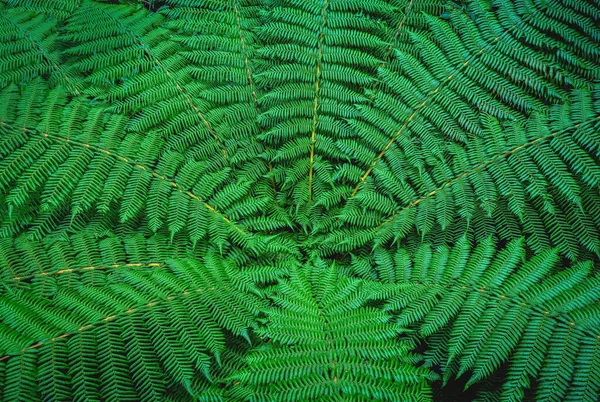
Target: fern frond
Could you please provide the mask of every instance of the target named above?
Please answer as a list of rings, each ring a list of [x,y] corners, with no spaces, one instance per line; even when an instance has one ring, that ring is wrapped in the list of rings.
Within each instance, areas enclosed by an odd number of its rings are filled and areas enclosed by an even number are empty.
[[[0,46],[0,85],[4,87],[11,83],[25,83],[39,76],[44,76],[63,85],[78,96],[80,93],[78,81],[62,65],[57,47],[57,33],[58,27],[56,18],[45,18],[42,14],[10,8],[2,7],[2,18],[0,22],[0,31],[2,35],[2,46]]]
[[[339,277],[334,267],[326,267],[322,261],[316,261],[313,266],[305,266],[303,271],[298,271],[280,285],[280,291],[274,296],[275,306],[266,311],[267,323],[257,332],[269,342],[259,347],[248,356],[246,369],[233,375],[233,379],[252,392],[251,400],[289,400],[351,398],[358,400],[393,400],[401,397],[410,400],[421,400],[430,398],[430,391],[422,385],[424,379],[433,376],[425,370],[414,367],[410,364],[420,358],[408,352],[410,347],[396,338],[399,331],[387,322],[389,318],[383,313],[363,305],[369,300],[357,282]]]
[[[107,249],[116,238],[108,238],[98,243],[82,235],[71,240],[71,244],[58,240],[47,244],[24,241],[3,244],[3,259],[12,268],[4,274],[21,276],[5,277],[1,311],[3,326],[1,338],[3,361],[8,361],[7,379],[20,371],[22,376],[28,375],[24,366],[13,366],[10,361],[32,357],[38,366],[40,381],[31,392],[44,398],[71,395],[75,400],[94,396],[94,388],[109,399],[127,398],[148,400],[161,397],[174,382],[189,385],[198,371],[210,379],[211,358],[219,362],[226,338],[223,329],[248,339],[248,326],[254,326],[254,316],[261,304],[235,292],[251,290],[230,265],[214,255],[207,254],[204,264],[192,258],[173,259],[166,255],[152,255],[147,247],[142,262],[131,262],[134,256],[121,248],[119,260],[110,259]],[[47,270],[54,261],[67,268]],[[145,242],[143,235],[129,240]],[[88,254],[97,262],[90,266]],[[18,331],[19,337],[15,338],[12,331]],[[93,358],[83,358],[84,353]],[[22,261],[19,256],[29,257]]]
[[[82,0],[59,0],[51,2],[47,2],[42,0],[5,0],[4,3],[16,9],[19,9],[17,7],[32,11],[38,13],[43,13],[61,20],[66,18],[72,14],[81,4]]]
[[[553,114],[549,120],[534,114],[526,127],[511,122],[502,127],[497,120],[489,117],[484,121],[486,140],[474,139],[467,149],[456,146],[450,148],[455,154],[437,174],[443,184],[437,188],[432,182],[423,183],[425,195],[406,203],[409,189],[406,180],[396,179],[385,172],[386,164],[375,168],[381,178],[389,180],[395,187],[408,187],[404,192],[396,189],[395,195],[406,204],[403,208],[394,207],[395,212],[390,215],[383,206],[394,203],[387,195],[385,204],[379,201],[378,187],[369,186],[358,193],[340,214],[341,219],[345,220],[357,208],[377,211],[382,217],[379,224],[371,231],[372,235],[366,241],[374,240],[379,245],[393,238],[396,242],[410,233],[402,227],[414,227],[423,235],[430,233],[436,223],[444,230],[454,223],[455,216],[461,216],[469,224],[474,218],[474,212],[480,207],[490,216],[499,207],[498,200],[505,197],[508,201],[508,209],[529,232],[543,231],[542,237],[549,232],[550,239],[535,249],[558,245],[569,258],[574,259],[585,249],[597,253],[597,228],[592,222],[592,215],[583,208],[580,194],[590,191],[597,186],[599,172],[593,156],[596,150],[598,117],[591,106],[589,90],[581,89],[571,103],[553,109]],[[560,221],[563,214],[571,217],[563,223],[562,233],[556,228],[549,227],[550,220]],[[571,105],[580,104],[579,96],[587,97],[583,111]],[[354,223],[367,228],[374,226],[364,220]],[[337,242],[336,249],[346,250],[348,246]],[[385,234],[390,229],[396,234],[391,237]],[[579,235],[565,237],[565,231]],[[534,229],[533,221],[542,221],[535,225],[541,229]],[[453,178],[454,172],[464,171]],[[460,203],[453,202],[454,198],[461,199]],[[583,117],[579,122],[573,119]],[[473,165],[466,164],[480,160]]]
[[[561,391],[560,399],[566,398],[567,390],[583,395],[594,392],[600,384],[596,381],[582,381],[574,379],[589,377],[593,362],[583,356],[594,351],[587,346],[580,353],[579,344],[594,345],[597,337],[597,308],[599,300],[598,279],[591,262],[579,263],[561,272],[554,271],[558,260],[557,250],[546,250],[526,261],[523,240],[509,242],[506,247],[497,251],[489,238],[470,253],[468,242],[463,238],[454,249],[443,247],[433,251],[427,244],[419,247],[412,258],[402,255],[396,260],[395,269],[399,276],[397,293],[389,296],[385,309],[396,312],[395,318],[399,326],[416,325],[420,335],[434,339],[426,356],[426,363],[431,366],[441,364],[445,380],[468,373],[467,387],[488,377],[508,360],[508,370],[503,387],[502,400],[522,400],[524,391],[536,381],[538,397],[542,399],[554,397]],[[576,361],[586,362],[576,370],[582,370],[584,377],[572,377]]]
[[[55,0],[0,0],[0,361],[0,400],[148,401],[445,400],[507,401],[536,400],[593,401],[600,391],[600,280],[598,276],[600,245],[600,10],[597,3],[581,0]]]

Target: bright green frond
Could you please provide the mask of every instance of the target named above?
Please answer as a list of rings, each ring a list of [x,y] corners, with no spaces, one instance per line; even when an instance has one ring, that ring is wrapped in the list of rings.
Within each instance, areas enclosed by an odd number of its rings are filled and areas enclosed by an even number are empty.
[[[450,401],[597,401],[600,387],[600,5],[594,0],[0,0],[0,357],[0,400],[9,401]]]

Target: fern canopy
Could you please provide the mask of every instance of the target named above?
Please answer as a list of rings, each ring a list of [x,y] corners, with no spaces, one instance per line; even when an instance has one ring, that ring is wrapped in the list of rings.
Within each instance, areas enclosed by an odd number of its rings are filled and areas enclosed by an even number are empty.
[[[441,401],[597,401],[600,389],[600,9],[598,1],[570,0],[79,0],[0,0],[0,399],[7,401],[286,401],[316,400]]]

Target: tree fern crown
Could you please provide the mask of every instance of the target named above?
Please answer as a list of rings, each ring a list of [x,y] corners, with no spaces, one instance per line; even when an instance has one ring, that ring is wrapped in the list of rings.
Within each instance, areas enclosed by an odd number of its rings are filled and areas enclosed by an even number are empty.
[[[0,399],[6,401],[547,401],[599,401],[600,389],[600,3],[590,0],[0,0]]]

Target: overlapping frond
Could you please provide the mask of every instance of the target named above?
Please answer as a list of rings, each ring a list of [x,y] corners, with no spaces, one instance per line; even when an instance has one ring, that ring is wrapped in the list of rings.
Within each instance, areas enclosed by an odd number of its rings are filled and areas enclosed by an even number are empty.
[[[384,310],[396,312],[395,321],[400,327],[415,326],[419,335],[426,338],[429,349],[426,355],[427,366],[440,366],[445,380],[464,375],[468,377],[467,386],[486,379],[501,367],[508,366],[502,387],[496,390],[501,401],[522,401],[526,392],[536,381],[536,400],[593,400],[600,390],[600,362],[598,358],[600,281],[592,262],[580,262],[557,272],[558,249],[546,250],[525,261],[524,240],[514,240],[498,251],[489,238],[472,251],[463,237],[454,248],[442,247],[433,250],[429,245],[420,246],[412,256],[402,250],[392,257],[393,261],[389,266],[377,265],[386,271],[398,285],[396,291],[386,290],[387,301]]]
[[[8,8],[0,4],[2,12],[0,23],[1,44],[0,49],[0,86],[4,87],[10,84],[22,84],[45,74],[54,82],[61,83],[74,94],[80,94],[78,80],[70,74],[66,67],[61,62],[62,57],[58,48],[58,19],[30,11],[24,11],[18,8]]]
[[[248,329],[254,325],[254,317],[262,304],[244,278],[227,262],[209,251],[203,261],[186,256],[184,248],[179,259],[172,249],[164,250],[166,244],[160,236],[147,239],[142,233],[122,239],[111,235],[98,242],[84,232],[65,241],[61,239],[43,242],[3,239],[1,245],[3,288],[0,305],[2,321],[0,362],[3,366],[5,379],[2,396],[6,400],[28,399],[28,395],[55,400],[160,400],[171,387],[182,387],[192,390],[192,383],[199,374],[210,383],[212,369],[221,363],[221,355],[231,334],[249,339]],[[31,384],[21,380],[32,372],[38,372],[38,381]]]
[[[197,2],[170,0],[169,4],[175,6],[164,13],[168,17],[167,26],[176,33],[171,39],[183,47],[179,55],[185,59],[187,69],[195,84],[203,87],[196,93],[206,110],[204,114],[216,136],[227,144],[227,168],[235,166],[239,168],[222,170],[214,175],[223,183],[231,183],[230,193],[237,192],[236,200],[221,199],[223,205],[234,209],[230,215],[235,219],[246,217],[250,228],[259,231],[279,229],[291,225],[289,216],[281,206],[276,183],[270,175],[272,167],[265,155],[264,145],[258,141],[260,129],[257,117],[261,110],[259,102],[260,89],[256,84],[256,37],[255,32],[259,17],[260,5],[257,1]],[[210,149],[206,150],[196,143],[195,134],[187,128],[183,134],[169,141],[171,149],[185,150],[186,160],[201,155],[210,158],[208,166],[213,169],[218,165],[210,153]],[[252,194],[253,201],[246,199]],[[184,167],[193,169],[193,165]],[[260,210],[262,215],[255,214]]]
[[[398,340],[399,329],[389,323],[390,316],[377,309],[365,306],[369,300],[369,295],[361,289],[360,282],[339,276],[335,267],[328,267],[324,261],[317,260],[280,283],[277,293],[273,297],[275,305],[266,311],[266,323],[256,331],[267,342],[252,351],[247,358],[248,368],[233,375],[233,379],[240,382],[239,388],[233,388],[234,395],[257,401],[322,400],[411,400],[418,401],[430,399],[430,391],[425,384],[425,379],[435,376],[423,368],[414,367],[421,357],[409,352],[411,345],[404,340]]]
[[[230,168],[226,167],[220,172],[213,172],[209,162],[189,161],[185,165],[183,155],[172,151],[156,164],[159,151],[160,136],[126,131],[127,117],[111,114],[83,97],[74,98],[69,102],[63,87],[57,87],[46,93],[46,82],[38,80],[25,87],[21,92],[21,99],[13,105],[17,109],[7,111],[8,117],[16,115],[15,122],[4,121],[3,151],[8,154],[0,163],[0,175],[4,197],[4,207],[7,217],[3,230],[8,235],[19,232],[19,227],[35,219],[37,213],[55,215],[58,222],[64,216],[71,219],[80,215],[118,211],[118,220],[122,222],[135,221],[146,216],[149,228],[155,231],[166,226],[173,236],[184,229],[194,243],[209,235],[222,248],[231,240],[240,245],[251,248],[258,247],[252,234],[232,220],[254,214],[266,204],[265,199],[242,200],[249,188],[240,183],[219,188],[229,177]],[[15,96],[15,89],[11,87],[4,89],[7,97]],[[36,236],[43,236],[56,225],[50,224]],[[47,104],[47,109],[40,116],[36,105]]]
[[[367,8],[360,2],[322,1],[284,1],[275,3],[265,14],[257,34],[263,45],[257,52],[260,70],[255,81],[263,94],[259,99],[261,113],[258,118],[262,129],[260,139],[269,146],[268,157],[273,163],[273,177],[291,203],[299,223],[305,226],[319,220],[318,213],[310,214],[314,202],[318,202],[325,192],[332,189],[334,179],[333,174],[336,164],[348,159],[348,153],[336,145],[337,141],[354,135],[347,121],[358,114],[354,105],[365,102],[367,98],[360,88],[374,84],[376,69],[385,57],[392,31],[381,19],[391,19],[396,8],[381,1],[370,2]],[[351,18],[360,11],[362,18]]]
[[[437,229],[459,233],[467,232],[480,239],[494,232],[499,238],[511,240],[524,231],[530,234],[530,246],[537,250],[558,246],[565,255],[574,260],[587,250],[595,254],[599,252],[597,215],[595,206],[598,202],[598,180],[600,172],[597,161],[599,114],[592,106],[596,100],[590,97],[590,90],[582,89],[575,92],[573,103],[552,109],[549,118],[539,114],[532,114],[526,124],[510,122],[502,124],[495,118],[489,116],[483,121],[485,138],[474,138],[467,147],[453,146],[447,147],[445,166],[433,171],[435,176],[423,176],[428,180],[418,184],[427,190],[422,197],[408,184],[411,177],[403,171],[405,179],[377,167],[374,176],[388,184],[371,184],[358,193],[340,214],[341,222],[348,221],[354,228],[335,231],[329,240],[334,250],[350,250],[371,241],[377,246],[404,239],[410,234],[435,238]],[[488,219],[491,228],[478,232],[480,219]]]
[[[60,19],[68,18],[81,4],[83,0],[57,0],[49,2],[44,0],[6,0],[5,3],[13,9],[21,11],[23,9],[37,13],[40,13]]]
[[[409,45],[396,52],[395,60],[378,71],[381,84],[371,103],[360,106],[361,115],[351,123],[360,139],[353,139],[354,163],[341,166],[337,174],[355,185],[349,193],[331,192],[333,202],[348,201],[335,220],[327,220],[322,231],[328,233],[333,252],[350,250],[372,242],[377,245],[399,240],[411,234],[436,241],[436,233],[443,231],[445,242],[450,232],[459,236],[466,231],[479,240],[494,232],[504,239],[513,239],[525,232],[532,234],[531,246],[538,250],[558,245],[571,260],[586,252],[598,253],[598,229],[594,218],[598,184],[597,139],[599,109],[595,44],[573,51],[583,69],[572,69],[570,63],[553,58],[544,52],[536,52],[530,38],[523,42],[523,28],[544,38],[545,32],[532,21],[546,10],[532,4],[522,5],[528,11],[513,17],[509,26],[501,16],[512,7],[497,5],[503,12],[493,15],[486,5],[475,1],[469,14],[462,10],[454,10],[445,18],[426,17],[428,31],[409,31]],[[577,20],[578,28],[592,39],[597,33],[593,21],[586,17]]]
[[[1,400],[227,401],[370,400],[452,400],[455,395],[485,401],[550,400],[595,401],[600,390],[600,277],[600,8],[597,2],[577,0],[0,0],[0,373]]]

